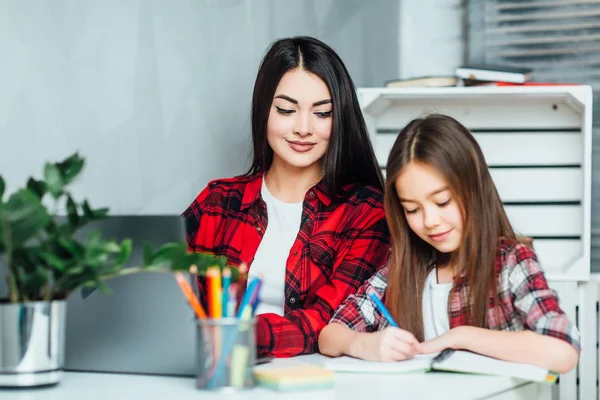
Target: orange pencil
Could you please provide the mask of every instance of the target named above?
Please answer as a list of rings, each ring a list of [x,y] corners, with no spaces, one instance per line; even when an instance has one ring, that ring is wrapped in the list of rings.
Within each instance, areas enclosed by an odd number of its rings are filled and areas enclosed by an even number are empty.
[[[175,277],[179,286],[187,300],[190,305],[199,319],[204,319],[207,317],[206,313],[197,298],[188,282],[180,271],[175,271]]]
[[[219,269],[215,267],[209,267],[206,272],[207,285],[208,293],[208,309],[210,318],[217,319],[222,317],[222,298],[221,277]]]

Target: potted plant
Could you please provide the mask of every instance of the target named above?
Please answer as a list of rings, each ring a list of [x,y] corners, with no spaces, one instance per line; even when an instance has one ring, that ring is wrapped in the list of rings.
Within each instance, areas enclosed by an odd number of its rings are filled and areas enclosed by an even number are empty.
[[[114,277],[141,272],[188,271],[193,264],[201,275],[210,266],[224,267],[227,259],[207,254],[188,252],[185,243],[165,243],[156,250],[145,243],[143,266],[126,266],[133,244],[129,238],[119,242],[104,238],[94,229],[84,240],[76,238],[76,233],[80,228],[108,216],[108,208],[93,209],[87,200],[77,202],[67,188],[84,168],[84,159],[76,153],[61,162],[45,164],[42,180],[30,178],[24,187],[17,189],[8,197],[5,192],[5,182],[0,175],[0,271],[4,270],[8,288],[8,297],[0,299],[0,386],[33,386],[53,384],[60,380],[64,358],[66,299],[71,292],[82,287],[92,287],[108,292],[104,281]]]

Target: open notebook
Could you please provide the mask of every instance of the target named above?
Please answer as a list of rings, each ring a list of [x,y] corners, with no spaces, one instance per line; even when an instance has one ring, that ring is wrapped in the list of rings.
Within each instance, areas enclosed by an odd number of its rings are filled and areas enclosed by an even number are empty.
[[[340,372],[402,373],[415,372],[441,371],[506,376],[531,381],[555,383],[558,375],[545,369],[531,365],[504,361],[465,351],[445,351],[442,357],[436,357],[440,354],[417,355],[413,359],[396,362],[378,362],[366,361],[349,357],[339,357],[328,360],[323,364],[326,368]]]

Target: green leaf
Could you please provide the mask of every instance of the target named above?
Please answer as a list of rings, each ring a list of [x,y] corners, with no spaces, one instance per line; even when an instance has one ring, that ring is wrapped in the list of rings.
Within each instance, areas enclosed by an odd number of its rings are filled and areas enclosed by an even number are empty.
[[[81,265],[77,265],[70,268],[66,271],[65,271],[67,275],[78,275],[84,272],[85,271],[85,267]]]
[[[104,218],[108,215],[109,211],[109,208],[99,208],[101,209],[97,209],[93,210],[93,219],[99,219]]]
[[[84,159],[80,157],[78,153],[75,153],[57,165],[63,178],[65,185],[73,181],[74,178],[77,177],[82,170],[85,163]]]
[[[86,199],[82,204],[83,215],[88,219],[91,220],[95,220],[104,218],[108,215],[109,211],[109,208],[102,208],[94,210],[91,207],[88,201]]]
[[[42,297],[42,291],[44,291],[47,286],[49,282],[50,275],[47,269],[37,265],[34,271],[21,277],[21,286],[23,293],[24,297],[32,299],[38,299]]]
[[[80,221],[80,217],[78,213],[77,206],[76,204],[70,195],[67,195],[67,200],[66,207],[69,221],[74,231],[78,226],[78,225]]]
[[[62,193],[64,186],[64,182],[58,166],[55,164],[50,163],[46,163],[44,172],[44,176],[48,189],[52,195],[55,199],[59,197]]]
[[[83,255],[83,251],[80,244],[76,241],[71,238],[67,238],[62,236],[58,236],[57,242],[60,246],[76,259],[81,259]]]
[[[2,198],[4,194],[5,190],[5,182],[2,176],[0,176],[0,203],[2,202]]]
[[[93,285],[89,285],[91,286],[95,286],[96,287],[105,294],[109,294],[112,292],[111,291],[106,284],[102,281],[100,277],[98,277],[93,281]]]
[[[189,269],[189,266],[194,265],[196,266],[200,275],[204,274],[209,267],[217,267],[222,270],[225,266],[227,261],[226,257],[220,256],[216,256],[211,254],[203,253],[189,253],[185,255],[185,260],[180,264],[175,264],[171,266],[171,270],[185,270]],[[238,279],[236,278],[232,276],[232,279]],[[233,269],[231,273],[235,273]]]
[[[67,214],[69,217],[69,223],[71,226],[71,232],[74,232],[79,226],[81,219],[78,212],[77,211],[77,205],[71,196],[72,195],[67,195]]]
[[[44,181],[38,181],[33,178],[30,178],[27,183],[27,188],[35,194],[41,199],[47,191],[47,187]]]
[[[151,243],[149,242],[144,242],[143,245],[143,265],[146,266],[151,265],[154,253],[153,247]]]
[[[36,235],[47,225],[51,218],[46,209],[41,203],[40,200],[34,193],[27,189],[21,189],[10,196],[7,202],[0,205],[0,242],[4,246],[6,245],[5,240],[6,234],[5,229],[8,229],[10,233],[11,246],[17,248]]]
[[[104,245],[104,250],[108,253],[118,253],[121,251],[121,247],[117,242],[113,241],[107,241]]]
[[[87,200],[84,200],[83,204],[82,205],[82,209],[85,217],[90,220],[94,218],[94,214]]]
[[[48,265],[61,272],[65,272],[68,263],[64,260],[61,259],[55,255],[49,252],[40,252],[40,256],[47,264]]]
[[[121,245],[120,250],[115,260],[115,264],[120,267],[124,265],[128,260],[131,254],[132,250],[132,241],[131,239],[127,239],[122,241]]]
[[[170,264],[174,263],[177,264],[181,264],[184,259],[187,252],[186,248],[182,247],[182,243],[166,243],[159,247],[159,248],[154,254],[149,265],[157,265]]]

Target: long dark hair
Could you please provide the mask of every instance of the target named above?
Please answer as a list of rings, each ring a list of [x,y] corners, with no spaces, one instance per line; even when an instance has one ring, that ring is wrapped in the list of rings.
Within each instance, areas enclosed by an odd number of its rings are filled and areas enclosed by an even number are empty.
[[[383,177],[377,162],[357,97],[355,87],[348,72],[340,58],[333,49],[324,43],[312,37],[292,37],[278,40],[274,42],[262,60],[255,83],[252,104],[252,122],[253,160],[247,175],[259,172],[265,172],[270,168],[273,158],[273,151],[267,141],[267,124],[274,95],[281,78],[286,72],[295,68],[301,68],[321,78],[327,86],[331,94],[333,109],[333,118],[332,131],[327,150],[322,160],[323,172],[323,183],[328,194],[332,196],[341,192],[342,186],[354,182],[364,185],[370,185],[383,191]]]
[[[468,291],[468,302],[473,305],[467,308],[466,321],[472,326],[487,327],[490,295],[494,300],[494,311],[498,312],[495,259],[501,238],[518,241],[509,221],[498,193],[491,177],[482,152],[474,137],[466,128],[453,118],[442,115],[431,115],[424,118],[413,120],[401,131],[390,153],[386,169],[387,175],[385,194],[385,211],[391,235],[392,251],[386,301],[391,313],[403,329],[410,330],[418,340],[423,340],[422,294],[429,266],[434,249],[410,229],[398,197],[395,182],[405,166],[413,161],[432,167],[444,176],[462,213],[463,221],[463,235],[460,248],[449,257],[464,269]]]

